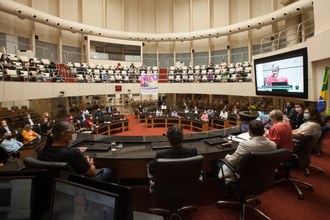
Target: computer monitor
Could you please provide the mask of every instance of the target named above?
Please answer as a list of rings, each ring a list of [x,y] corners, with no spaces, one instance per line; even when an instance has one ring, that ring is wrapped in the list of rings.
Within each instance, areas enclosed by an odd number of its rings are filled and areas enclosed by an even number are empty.
[[[79,175],[71,173],[66,177],[66,180],[76,183],[78,183],[86,186],[95,188],[117,194],[118,195],[117,206],[117,219],[126,220],[132,220],[133,218],[133,207],[131,198],[130,200],[131,195],[131,191],[130,187],[125,186],[113,183],[96,180],[82,175]]]
[[[33,190],[34,176],[7,176],[5,177],[0,177],[0,193],[1,197],[0,202],[0,219],[32,219],[33,195]]]
[[[249,126],[248,122],[242,122],[240,125],[240,132],[243,133],[244,133],[249,131]]]
[[[78,219],[102,219],[115,220],[117,213],[117,201],[118,195],[113,193],[75,183],[61,179],[55,178],[52,196],[52,201],[50,218],[51,220]]]
[[[48,176],[46,170],[42,170],[37,170],[6,171],[0,171],[0,219],[40,219],[46,212],[49,208],[50,197],[46,196],[50,194],[48,187]]]

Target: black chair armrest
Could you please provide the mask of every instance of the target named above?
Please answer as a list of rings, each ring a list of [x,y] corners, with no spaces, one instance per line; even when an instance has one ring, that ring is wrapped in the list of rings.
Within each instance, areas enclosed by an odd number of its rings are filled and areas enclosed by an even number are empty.
[[[222,177],[224,178],[222,178],[225,182],[225,178],[223,169],[223,165],[225,165],[232,171],[235,176],[236,179],[236,181],[239,175],[237,172],[236,168],[229,163],[226,159],[221,159],[219,160],[220,164],[220,172],[222,173]]]

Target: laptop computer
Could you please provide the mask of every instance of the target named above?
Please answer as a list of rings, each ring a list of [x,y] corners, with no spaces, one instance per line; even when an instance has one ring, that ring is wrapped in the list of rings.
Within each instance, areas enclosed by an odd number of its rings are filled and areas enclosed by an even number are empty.
[[[221,137],[213,137],[215,138],[211,138],[205,139],[205,142],[210,145],[222,144],[223,143],[227,142],[226,140]]]

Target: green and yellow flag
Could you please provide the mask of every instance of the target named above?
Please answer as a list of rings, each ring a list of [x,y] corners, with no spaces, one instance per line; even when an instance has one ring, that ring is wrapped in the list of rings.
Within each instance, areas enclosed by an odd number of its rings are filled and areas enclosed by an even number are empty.
[[[317,109],[318,109],[320,113],[325,113],[326,111],[327,105],[326,103],[328,99],[328,92],[329,94],[328,87],[328,74],[329,68],[327,65],[325,68],[325,72],[323,82],[322,89],[320,93],[320,96],[318,102]],[[328,112],[327,111],[328,115],[330,115],[330,112]]]

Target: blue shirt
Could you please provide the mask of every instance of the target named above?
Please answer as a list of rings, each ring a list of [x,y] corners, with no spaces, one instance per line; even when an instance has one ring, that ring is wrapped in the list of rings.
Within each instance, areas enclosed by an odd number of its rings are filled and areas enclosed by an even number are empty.
[[[18,152],[18,151],[23,145],[23,143],[16,140],[16,139],[10,138],[12,139],[7,139],[3,140],[2,144],[1,145],[1,146],[6,152],[11,153]]]

